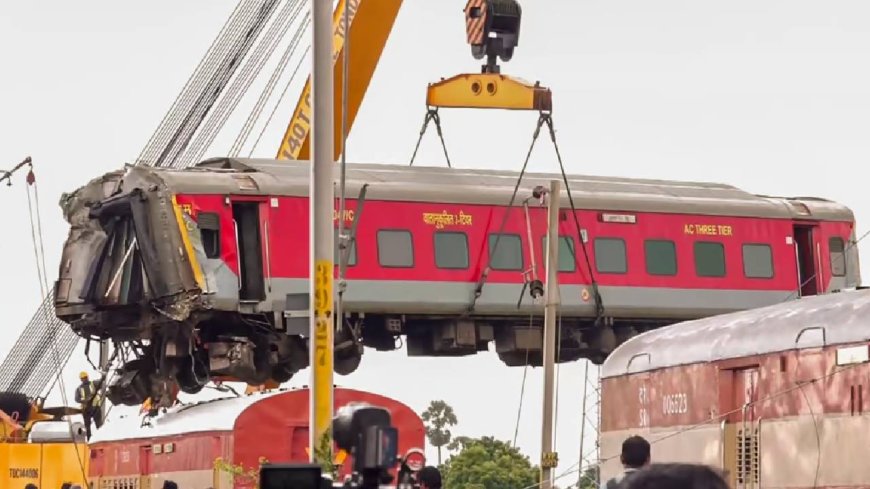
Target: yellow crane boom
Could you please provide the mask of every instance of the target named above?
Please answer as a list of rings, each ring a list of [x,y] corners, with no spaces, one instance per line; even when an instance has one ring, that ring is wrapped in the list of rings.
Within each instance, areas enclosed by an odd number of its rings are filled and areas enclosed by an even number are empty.
[[[343,104],[342,83],[345,49],[344,12],[347,7],[350,26],[348,37],[353,50],[348,62],[348,83],[347,124],[348,130],[352,125],[401,7],[403,0],[340,0],[333,15],[333,50],[335,99],[335,134],[341,134],[341,112]],[[311,101],[311,77],[309,74],[280,146],[276,159],[310,160],[310,141],[312,108]],[[342,138],[336,136],[334,158],[337,159],[342,150]]]

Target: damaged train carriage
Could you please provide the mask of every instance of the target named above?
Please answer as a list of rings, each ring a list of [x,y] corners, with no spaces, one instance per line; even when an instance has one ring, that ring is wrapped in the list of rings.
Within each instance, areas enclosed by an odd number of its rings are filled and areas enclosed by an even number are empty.
[[[82,336],[109,338],[135,346],[138,359],[127,362],[108,394],[114,403],[138,404],[148,397],[158,399],[176,385],[186,392],[196,392],[212,377],[233,378],[256,385],[270,378],[282,382],[307,365],[309,262],[308,198],[310,166],[305,162],[246,159],[216,159],[184,170],[136,166],[98,178],[65,200],[65,213],[72,227],[64,249],[55,302],[56,314]],[[773,304],[791,296],[820,294],[860,284],[853,214],[846,206],[822,199],[757,196],[722,184],[569,175],[576,209],[562,196],[559,275],[563,299],[558,362],[587,357],[599,363],[616,346],[637,333],[676,322]],[[357,369],[363,346],[392,351],[405,344],[411,356],[467,355],[488,349],[489,342],[506,365],[541,364],[541,305],[534,300],[547,232],[545,202],[533,190],[559,175],[526,174],[515,210],[507,208],[518,174],[513,172],[352,163],[348,166],[346,224],[353,239],[347,248],[343,327],[336,330],[335,369],[340,375]],[[578,234],[572,212],[582,228]]]
[[[275,331],[271,321],[253,307],[243,312],[221,311],[215,276],[222,276],[219,272],[204,273],[203,265],[208,265],[196,224],[177,201],[177,197],[157,173],[130,166],[124,171],[112,172],[90,182],[75,193],[63,196],[62,207],[71,228],[64,250],[55,296],[57,315],[84,337],[110,338],[135,345],[139,358],[127,363],[115,383],[109,386],[109,396],[113,403],[137,405],[149,397],[160,400],[170,389],[165,380],[174,379],[185,392],[196,393],[207,383],[210,376],[226,376],[259,385],[270,378],[285,382],[297,371],[307,366],[307,348],[302,338]],[[197,184],[208,188],[209,174],[197,174]],[[241,233],[243,241],[251,235]]]

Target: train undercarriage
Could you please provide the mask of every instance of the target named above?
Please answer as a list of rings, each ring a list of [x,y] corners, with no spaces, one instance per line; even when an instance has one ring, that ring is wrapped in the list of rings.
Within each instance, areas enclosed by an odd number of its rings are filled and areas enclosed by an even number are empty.
[[[117,310],[101,312],[73,323],[73,328],[85,337],[110,337],[115,343],[129,346],[130,355],[122,361],[122,366],[111,375],[107,395],[112,404],[139,405],[147,399],[170,401],[176,386],[182,392],[195,394],[213,380],[239,381],[258,386],[268,381],[286,382],[309,365],[307,318],[299,317],[275,320],[274,314],[247,315],[217,311],[191,314],[185,321],[171,321],[161,312],[143,314],[140,309],[137,317],[121,314]],[[347,314],[343,325],[336,329],[334,371],[340,375],[347,375],[359,368],[365,347],[387,352],[405,347],[408,356],[453,357],[471,355],[490,350],[490,342],[502,362],[508,366],[542,366],[543,317],[477,317],[465,318]],[[558,351],[556,361],[562,363],[587,358],[599,365],[616,346],[637,334],[661,325],[661,321],[635,322],[592,321],[565,318],[557,338]]]

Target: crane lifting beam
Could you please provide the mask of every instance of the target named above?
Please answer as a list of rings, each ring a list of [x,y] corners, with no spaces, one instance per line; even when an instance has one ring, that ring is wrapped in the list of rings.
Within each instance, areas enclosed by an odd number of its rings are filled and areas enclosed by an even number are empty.
[[[481,73],[477,74],[462,74],[430,84],[427,89],[426,103],[430,107],[519,110],[552,111],[552,94],[550,89],[541,86],[539,82],[531,84],[523,80],[495,73]]]

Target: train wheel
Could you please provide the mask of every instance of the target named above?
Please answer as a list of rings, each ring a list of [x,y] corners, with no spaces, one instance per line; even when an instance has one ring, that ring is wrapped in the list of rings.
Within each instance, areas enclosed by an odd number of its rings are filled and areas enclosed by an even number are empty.
[[[283,383],[287,382],[292,379],[292,378],[298,370],[296,370],[290,365],[285,364],[281,365],[277,365],[272,368],[272,372],[271,379],[278,383]]]
[[[340,375],[348,375],[356,371],[360,364],[362,355],[356,348],[347,348],[351,351],[347,354],[340,352],[340,354],[335,356],[334,365],[334,371]]]

